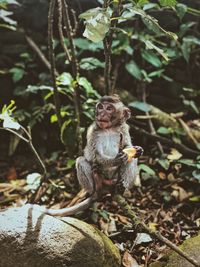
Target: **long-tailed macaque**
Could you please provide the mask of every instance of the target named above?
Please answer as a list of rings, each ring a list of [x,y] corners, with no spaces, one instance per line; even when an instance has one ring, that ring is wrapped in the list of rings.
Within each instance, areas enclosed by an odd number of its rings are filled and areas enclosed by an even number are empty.
[[[76,167],[78,180],[80,184],[88,193],[90,196],[80,203],[74,205],[74,206],[56,210],[52,209],[43,209],[43,212],[55,216],[63,216],[70,215],[87,208],[98,195],[101,190],[103,184],[111,185],[115,183],[119,178],[125,188],[131,188],[134,184],[138,185],[140,183],[138,167],[137,166],[137,158],[143,153],[143,149],[138,146],[134,146],[136,153],[135,157],[129,163],[127,154],[123,152],[123,149],[133,147],[129,131],[129,127],[126,122],[130,117],[130,111],[121,101],[117,95],[105,96],[100,99],[96,106],[95,120],[89,128],[87,134],[87,143],[84,151],[84,155],[76,159]]]

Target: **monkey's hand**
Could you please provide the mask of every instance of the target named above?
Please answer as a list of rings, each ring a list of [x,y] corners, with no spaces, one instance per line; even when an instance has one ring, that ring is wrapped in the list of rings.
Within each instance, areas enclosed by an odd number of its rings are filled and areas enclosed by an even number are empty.
[[[124,164],[126,164],[128,161],[128,155],[122,151],[123,152],[119,152],[115,158],[113,164],[113,166],[118,166]]]
[[[133,146],[133,147],[136,151],[136,155],[135,153],[134,158],[138,158],[142,155],[144,151],[142,147],[138,146]]]

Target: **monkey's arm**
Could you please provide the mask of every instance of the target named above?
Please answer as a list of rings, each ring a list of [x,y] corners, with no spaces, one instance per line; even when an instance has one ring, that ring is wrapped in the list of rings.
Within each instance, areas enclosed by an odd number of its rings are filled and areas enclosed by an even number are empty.
[[[143,148],[139,146],[134,146],[132,143],[129,131],[129,127],[127,124],[123,126],[123,133],[124,143],[124,147],[122,148],[132,148],[132,147],[136,149],[136,153],[134,157],[135,158],[136,158],[140,157],[143,153]]]
[[[126,162],[127,162],[128,158],[127,154],[123,153],[118,153],[116,157],[115,158],[111,157],[108,156],[104,154],[100,151],[97,150],[96,153],[96,163],[101,166],[110,167],[120,166],[122,164]]]

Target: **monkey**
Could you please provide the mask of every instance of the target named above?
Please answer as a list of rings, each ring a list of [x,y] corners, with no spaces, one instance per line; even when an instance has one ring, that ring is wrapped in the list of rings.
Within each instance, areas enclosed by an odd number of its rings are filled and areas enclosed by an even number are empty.
[[[139,185],[140,183],[139,172],[137,164],[138,159],[137,158],[142,155],[143,149],[139,146],[133,146],[129,132],[129,127],[126,121],[130,118],[131,114],[130,109],[123,104],[118,95],[114,95],[112,96],[103,96],[96,105],[95,119],[88,129],[87,134],[87,141],[83,156],[78,157],[76,160],[76,168],[78,181],[82,188],[84,188],[89,195],[89,197],[74,206],[56,210],[54,209],[48,209],[44,208],[42,211],[47,214],[54,216],[65,216],[74,214],[79,211],[81,211],[89,207],[94,200],[97,199],[102,188],[103,184],[112,185],[116,183],[117,179],[115,179],[116,171],[124,187],[130,189],[134,184]],[[136,155],[129,163],[127,154],[123,152],[123,149],[133,147],[136,149]]]

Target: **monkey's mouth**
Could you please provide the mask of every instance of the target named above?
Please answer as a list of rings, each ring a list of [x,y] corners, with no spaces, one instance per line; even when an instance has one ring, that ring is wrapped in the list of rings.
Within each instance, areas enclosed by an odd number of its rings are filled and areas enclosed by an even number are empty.
[[[97,118],[96,122],[97,120],[97,125],[101,128],[103,129],[111,127],[110,126],[110,121],[105,119],[100,119],[98,120]]]

